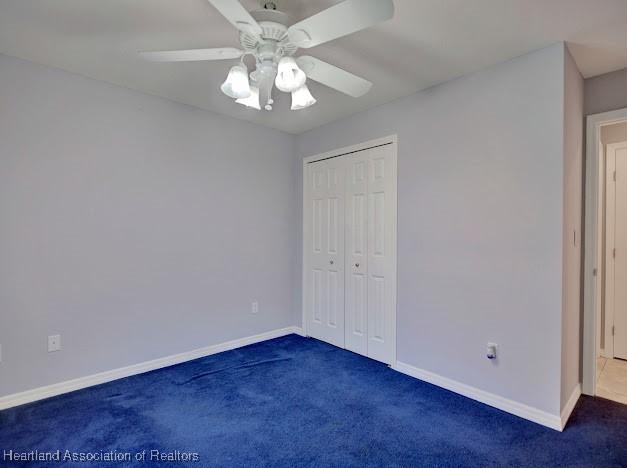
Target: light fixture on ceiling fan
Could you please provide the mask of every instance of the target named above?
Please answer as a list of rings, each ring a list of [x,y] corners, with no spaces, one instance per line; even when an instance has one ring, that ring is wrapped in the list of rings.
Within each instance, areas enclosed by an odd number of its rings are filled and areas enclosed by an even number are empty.
[[[368,92],[373,83],[311,56],[294,56],[299,48],[310,48],[369,27],[393,17],[394,7],[392,0],[346,0],[306,19],[289,26],[287,14],[277,10],[274,2],[262,2],[263,9],[247,12],[238,0],[208,0],[229,22],[239,30],[241,49],[229,47],[222,48],[143,52],[142,56],[147,60],[163,62],[221,60],[226,59],[240,59],[240,63],[231,68],[221,90],[238,103],[254,109],[272,110],[274,102],[272,92],[274,87],[283,92],[292,94],[292,110],[305,109],[317,101],[311,94],[305,82],[308,78],[355,98],[362,96]],[[243,58],[249,55],[255,57],[255,69],[249,74]]]

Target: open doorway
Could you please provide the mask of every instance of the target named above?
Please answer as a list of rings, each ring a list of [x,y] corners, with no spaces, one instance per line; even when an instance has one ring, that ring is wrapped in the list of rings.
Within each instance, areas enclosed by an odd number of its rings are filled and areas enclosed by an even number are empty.
[[[584,347],[583,392],[627,404],[627,109],[591,116],[588,120],[586,173],[586,222],[584,305]]]

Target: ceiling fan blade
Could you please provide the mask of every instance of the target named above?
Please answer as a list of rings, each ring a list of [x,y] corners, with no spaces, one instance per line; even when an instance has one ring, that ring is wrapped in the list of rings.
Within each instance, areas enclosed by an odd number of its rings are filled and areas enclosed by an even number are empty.
[[[230,59],[240,58],[244,52],[236,48],[226,47],[224,48],[196,49],[184,50],[162,51],[144,52],[140,52],[141,56],[148,61],[161,62],[197,61],[204,61]]]
[[[346,0],[338,4],[293,25],[287,31],[290,42],[302,48],[309,48],[355,32],[369,27],[392,18],[394,14],[394,5],[392,0]]]
[[[229,22],[239,30],[256,36],[260,36],[262,32],[260,25],[256,21],[250,14],[241,4],[238,0],[208,0]]]
[[[308,56],[302,56],[295,59],[298,65],[305,73],[307,77],[322,84],[356,98],[362,96],[368,92],[372,86],[371,82],[355,75],[335,66],[322,61],[314,57]]]

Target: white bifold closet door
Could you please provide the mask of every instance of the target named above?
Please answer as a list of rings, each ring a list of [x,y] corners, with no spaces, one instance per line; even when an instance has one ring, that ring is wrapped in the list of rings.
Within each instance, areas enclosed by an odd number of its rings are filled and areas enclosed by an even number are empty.
[[[305,211],[311,222],[305,226],[305,302],[308,335],[391,365],[395,356],[396,258],[396,163],[392,145],[388,144],[310,163],[307,169],[309,189],[305,195]]]
[[[310,335],[321,339],[337,346],[343,346],[345,325],[344,254],[345,230],[344,222],[345,170],[342,160],[330,159],[312,164],[309,171],[310,181],[310,198],[309,202],[311,221],[308,238],[309,248],[309,288],[307,292],[310,319],[308,330]]]

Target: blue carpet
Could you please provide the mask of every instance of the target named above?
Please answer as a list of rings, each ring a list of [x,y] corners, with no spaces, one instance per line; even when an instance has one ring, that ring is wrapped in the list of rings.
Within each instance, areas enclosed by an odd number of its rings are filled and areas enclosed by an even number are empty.
[[[0,466],[127,466],[274,467],[463,466],[596,467],[627,466],[627,406],[601,399],[582,396],[564,433],[556,432],[391,370],[384,365],[315,340],[292,335],[284,337],[0,412]],[[60,457],[102,457],[97,462],[19,462],[2,465],[3,450],[58,452]],[[146,450],[145,462],[116,463],[105,461],[109,452],[117,451],[117,457],[140,456]],[[180,461],[149,461],[152,454]],[[180,462],[194,456],[198,461]]]

